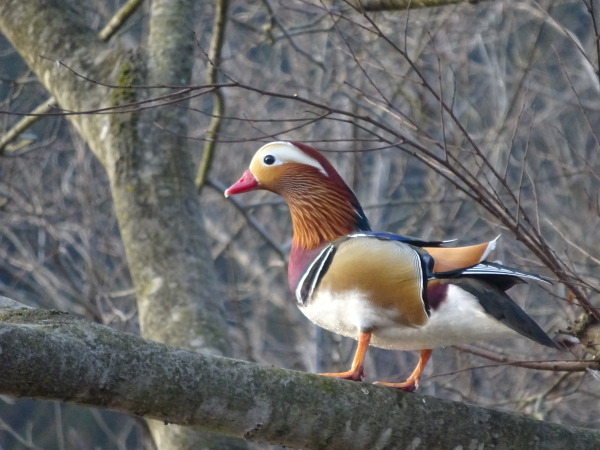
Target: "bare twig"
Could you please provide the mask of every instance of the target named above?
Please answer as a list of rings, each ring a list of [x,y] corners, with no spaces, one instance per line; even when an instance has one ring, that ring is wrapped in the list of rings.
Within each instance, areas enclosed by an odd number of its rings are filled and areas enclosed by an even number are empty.
[[[522,226],[520,220],[515,223],[514,214],[498,194],[481,183],[455,155],[445,151],[442,158],[416,141],[407,137],[399,130],[373,117],[324,104],[296,94],[289,94],[261,89],[255,86],[238,82],[229,77],[231,83],[216,83],[198,86],[192,86],[174,93],[116,108],[106,108],[82,112],[69,112],[64,114],[115,113],[128,112],[139,110],[142,104],[150,104],[146,108],[173,103],[227,87],[247,90],[274,97],[300,102],[325,111],[327,117],[336,115],[372,125],[394,139],[387,138],[382,134],[376,134],[381,141],[408,153],[423,162],[448,180],[491,213],[510,230],[540,259],[575,296],[583,308],[599,321],[600,313],[589,301],[573,277],[567,274],[565,265],[552,250],[520,204],[519,199],[506,183],[505,177],[494,168],[456,116],[433,87],[429,85],[424,77],[420,75],[424,86],[436,99],[470,144],[492,175],[503,187],[512,204],[520,213],[520,217],[528,226]],[[419,70],[408,56],[404,55],[413,67],[416,73],[420,74]],[[391,45],[402,55],[403,51],[390,41]],[[380,31],[376,31],[385,39],[390,40]],[[401,141],[405,145],[397,145]]]
[[[143,2],[143,0],[128,0],[113,16],[105,26],[98,34],[98,39],[104,42],[108,41],[124,24],[127,20],[139,7]]]
[[[546,361],[529,361],[515,360],[491,351],[466,344],[456,345],[454,347],[464,352],[479,356],[501,364],[538,370],[574,372],[584,372],[588,370],[600,370],[600,361],[591,360],[575,361],[562,360]]]
[[[42,103],[32,111],[32,115],[28,115],[19,121],[0,138],[0,154],[2,154],[13,141],[40,118],[46,115],[56,107],[56,101],[53,96]]]
[[[222,123],[222,116],[225,110],[225,99],[222,91],[218,89],[214,91],[212,118],[207,131],[202,157],[196,177],[195,183],[199,191],[203,188],[211,166],[215,149]],[[228,0],[218,0],[216,6],[215,17],[213,23],[213,31],[208,56],[207,84],[216,84],[221,63],[221,56],[225,33],[225,29],[227,21]]]
[[[230,197],[229,199],[236,209],[241,212],[249,224],[277,254],[284,260],[286,256],[286,252],[280,245],[275,242],[259,221],[257,221],[255,217],[248,213],[247,208],[235,197]],[[223,184],[216,180],[208,178],[207,184],[221,194],[224,192],[227,187]]]

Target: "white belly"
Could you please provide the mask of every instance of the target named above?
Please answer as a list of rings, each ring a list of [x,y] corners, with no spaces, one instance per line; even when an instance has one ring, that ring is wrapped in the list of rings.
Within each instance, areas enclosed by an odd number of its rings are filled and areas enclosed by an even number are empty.
[[[301,311],[313,322],[320,327],[341,335],[356,339],[361,331],[372,331],[371,345],[385,349],[412,350],[443,347],[452,345],[520,335],[487,314],[476,299],[471,294],[451,284],[448,289],[447,298],[441,304],[437,310],[433,310],[425,325],[418,327],[411,327],[401,324],[396,312],[376,307],[364,294],[354,291],[336,295],[321,291],[305,306],[300,307]]]

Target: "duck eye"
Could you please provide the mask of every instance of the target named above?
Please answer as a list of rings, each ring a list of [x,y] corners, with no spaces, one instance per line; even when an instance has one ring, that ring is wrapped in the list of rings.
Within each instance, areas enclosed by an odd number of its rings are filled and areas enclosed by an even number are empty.
[[[273,155],[266,155],[263,160],[265,164],[270,165],[274,164],[276,159],[275,158]]]

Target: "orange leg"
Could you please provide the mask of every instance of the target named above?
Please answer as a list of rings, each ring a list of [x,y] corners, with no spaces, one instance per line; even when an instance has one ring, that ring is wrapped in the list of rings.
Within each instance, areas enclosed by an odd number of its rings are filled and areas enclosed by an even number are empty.
[[[364,376],[364,359],[371,337],[371,333],[361,332],[358,339],[358,346],[350,370],[339,373],[321,373],[320,375],[340,378],[357,381],[361,381]]]
[[[420,358],[418,363],[412,374],[410,376],[405,382],[398,383],[380,382],[376,382],[375,384],[396,388],[409,391],[413,391],[417,389],[419,385],[419,381],[423,370],[429,359],[431,357],[432,351],[431,349],[424,349],[420,351]]]

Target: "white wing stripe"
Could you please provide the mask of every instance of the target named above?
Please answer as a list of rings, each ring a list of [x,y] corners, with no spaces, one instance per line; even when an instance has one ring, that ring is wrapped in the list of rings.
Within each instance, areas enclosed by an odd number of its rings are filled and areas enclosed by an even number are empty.
[[[317,284],[321,277],[321,272],[331,252],[335,249],[335,245],[329,245],[323,249],[307,268],[299,281],[295,291],[295,296],[298,304],[303,304],[310,299]],[[303,288],[306,282],[310,282],[311,284],[305,299],[302,294]],[[319,264],[318,270],[314,274],[311,279],[306,279],[313,273],[313,269],[316,264]]]

